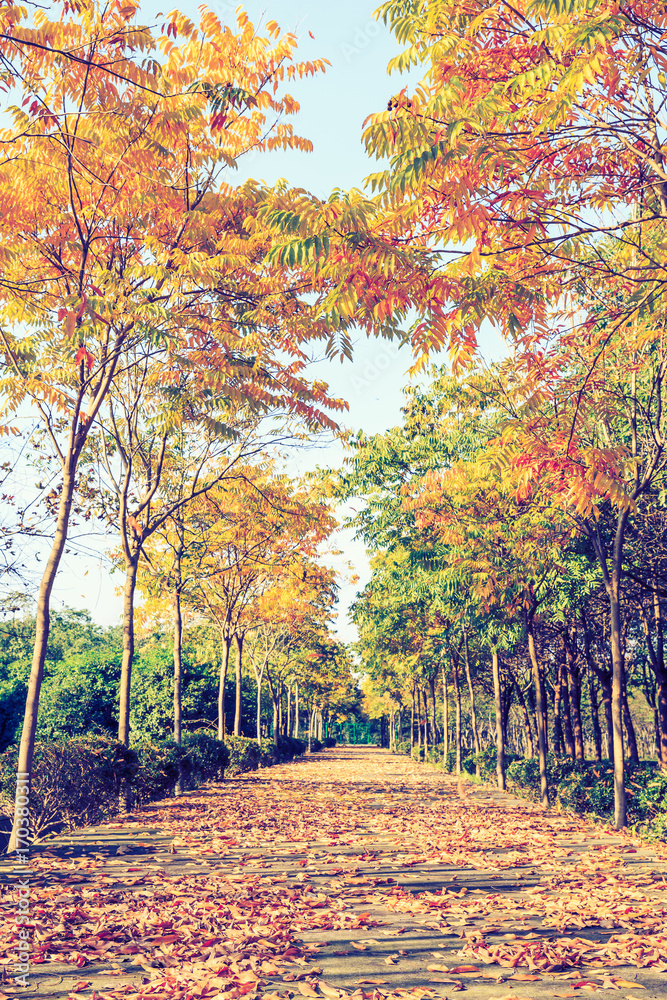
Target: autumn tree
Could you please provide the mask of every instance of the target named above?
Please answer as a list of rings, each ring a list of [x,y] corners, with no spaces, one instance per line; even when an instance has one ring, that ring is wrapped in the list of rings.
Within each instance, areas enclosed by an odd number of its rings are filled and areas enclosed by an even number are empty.
[[[126,357],[147,340],[161,346],[174,372],[205,358],[216,388],[224,385],[245,399],[244,385],[267,397],[262,373],[274,373],[273,392],[303,412],[313,407],[302,396],[303,341],[327,332],[309,321],[288,288],[290,339],[274,316],[276,270],[262,266],[262,238],[256,231],[244,245],[245,223],[254,194],[237,197],[220,183],[220,173],[247,150],[304,144],[284,121],[272,125],[266,118],[296,109],[293,100],[276,94],[289,69],[299,76],[315,72],[322,65],[293,63],[294,36],[281,36],[274,22],[267,23],[268,36],[259,42],[245,15],[239,11],[237,34],[224,28],[213,14],[204,10],[199,27],[175,13],[160,38],[137,23],[135,4],[70,8],[60,22],[37,10],[26,34],[43,46],[13,46],[12,57],[19,72],[18,95],[24,105],[10,109],[12,124],[2,132],[9,151],[0,174],[3,204],[2,243],[7,249],[1,265],[4,412],[12,414],[29,402],[38,412],[63,473],[54,542],[40,587],[37,636],[19,762],[20,773],[29,774],[48,631],[49,598],[65,543],[80,458],[90,429]],[[93,60],[61,62],[50,43],[96,56]],[[246,279],[253,295],[230,296],[230,274],[236,289]],[[269,326],[258,319],[261,312],[273,316]],[[123,77],[107,73],[111,64]]]

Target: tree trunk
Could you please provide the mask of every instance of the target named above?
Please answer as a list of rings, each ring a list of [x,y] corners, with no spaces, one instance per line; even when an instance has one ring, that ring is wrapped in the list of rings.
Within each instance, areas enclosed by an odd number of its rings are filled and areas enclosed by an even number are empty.
[[[624,674],[622,689],[622,704],[623,718],[627,740],[628,750],[628,758],[631,763],[635,764],[639,764],[639,755],[635,730],[630,710],[627,693],[627,679]]]
[[[621,578],[625,531],[629,515],[629,507],[618,514],[610,561],[610,567],[605,544],[599,533],[599,527],[595,525],[589,527],[589,536],[594,546],[603,577],[609,604],[612,673],[611,694],[611,716],[612,738],[614,777],[614,823],[616,829],[622,829],[626,824],[626,803],[623,740],[623,689],[625,670],[622,641]]]
[[[255,671],[257,689],[256,694],[256,739],[259,746],[261,747],[262,743],[261,730],[261,704],[262,684],[264,669],[263,665],[261,672]]]
[[[460,776],[462,771],[462,754],[461,750],[462,730],[461,695],[458,670],[459,666],[460,645],[459,652],[453,661],[453,678],[455,699],[456,723],[455,739],[456,741],[456,756],[455,767],[457,776]]]
[[[39,701],[49,634],[50,616],[50,598],[60,561],[66,545],[74,486],[74,473],[67,472],[64,476],[53,542],[40,584],[36,609],[36,631],[17,766],[17,778],[14,821],[8,848],[9,852],[16,851],[22,854],[28,851],[31,840],[29,805],[30,780],[33,763],[35,737],[38,719]]]
[[[584,754],[583,728],[581,716],[581,677],[577,659],[576,637],[570,639],[566,630],[564,638],[569,699],[569,703],[571,714],[572,733],[574,741],[574,759],[584,761]]]
[[[413,748],[415,744],[415,686],[413,682],[411,690],[411,719],[410,736],[411,748]]]
[[[123,646],[120,685],[118,738],[119,742],[127,746],[129,742],[131,679],[135,644],[134,621],[134,600],[136,589],[138,562],[138,554],[126,564],[126,573],[124,591],[123,614]]]
[[[612,689],[611,705],[614,763],[614,824],[616,829],[622,829],[626,824],[626,804],[622,712],[622,697],[624,678],[624,667],[621,643],[621,614],[619,581],[615,580],[614,585],[609,597],[611,617]]]
[[[505,791],[505,735],[502,720],[502,694],[500,672],[499,657],[495,645],[492,649],[492,665],[494,693],[496,740],[497,757],[496,770],[498,787],[500,791]]]
[[[576,754],[575,739],[572,727],[571,703],[567,681],[567,668],[564,664],[562,679],[563,691],[562,709],[563,727],[563,733],[566,751],[571,758],[575,759]]]
[[[242,718],[242,660],[244,637],[241,633],[236,633],[234,638],[236,644],[237,654],[235,666],[235,708],[233,736],[241,736]]]
[[[220,670],[218,701],[218,740],[224,741],[226,733],[226,684],[231,642],[231,637],[222,634],[222,660]]]
[[[554,753],[558,756],[563,754],[563,749],[567,744],[564,731],[563,710],[564,664],[559,657],[556,681],[554,688]]]
[[[478,756],[481,752],[481,747],[477,723],[474,689],[472,682],[469,660],[469,650],[467,630],[464,633],[464,652],[466,676],[469,694],[470,704],[471,725],[475,752]],[[481,765],[476,761],[476,777],[481,777]]]
[[[273,742],[276,749],[279,745],[280,734],[279,729],[279,704],[280,698],[272,690],[273,720]]]
[[[538,751],[540,774],[540,802],[544,809],[549,806],[547,771],[547,743],[545,727],[543,682],[541,668],[538,660],[533,628],[534,621],[535,605],[526,613],[526,626],[529,652],[532,668],[536,702],[536,711],[538,738]]]
[[[285,735],[290,735],[292,730],[292,689],[289,683],[286,685],[287,691],[287,702],[285,728]]]
[[[284,686],[281,682],[278,686],[278,731],[281,736],[284,732],[283,717],[283,704]]]
[[[530,722],[530,717],[523,692],[518,682],[514,678],[514,685],[520,710],[522,717],[526,742],[526,751],[528,759],[534,758],[534,746],[532,728]]]
[[[294,707],[294,726],[292,736],[297,739],[299,735],[299,689],[298,682],[295,682]]]
[[[596,761],[601,762],[602,758],[602,741],[598,710],[599,708],[597,683],[593,671],[589,669],[588,674],[588,684],[591,720],[592,727]]]
[[[443,756],[445,761],[447,761],[449,750],[449,704],[447,679],[444,664],[441,665],[443,696]],[[435,694],[434,699],[435,702]]]
[[[173,660],[174,666],[173,705],[174,716],[173,731],[174,743],[180,747],[182,743],[182,621],[180,583],[180,578],[174,594]],[[182,759],[179,755],[179,771],[174,790],[176,796],[182,795],[184,787]]]
[[[437,698],[436,694],[437,674],[430,677],[428,682],[431,695],[431,725],[433,742],[434,746],[439,742],[438,737],[438,729],[436,716],[437,710]]]
[[[429,749],[428,726],[428,700],[426,688],[422,688],[422,693],[424,708],[424,760],[426,761],[428,755]]]

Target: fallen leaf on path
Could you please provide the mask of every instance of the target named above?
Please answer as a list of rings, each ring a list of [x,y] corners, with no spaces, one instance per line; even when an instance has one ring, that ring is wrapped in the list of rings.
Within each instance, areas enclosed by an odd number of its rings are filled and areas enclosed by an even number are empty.
[[[318,997],[318,992],[311,986],[306,982],[297,981],[295,984],[296,987],[301,994],[306,997]]]

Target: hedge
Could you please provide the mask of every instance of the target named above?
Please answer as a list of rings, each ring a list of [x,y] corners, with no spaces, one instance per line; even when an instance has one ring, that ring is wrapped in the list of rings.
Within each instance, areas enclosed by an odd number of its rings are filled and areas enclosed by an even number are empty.
[[[239,737],[228,737],[225,744],[202,731],[186,734],[181,748],[171,741],[142,740],[129,749],[105,734],[93,734],[52,742],[40,741],[36,742],[31,784],[31,818],[33,840],[61,830],[98,824],[117,813],[121,788],[129,784],[134,804],[138,805],[172,795],[180,770],[186,787],[193,788],[208,780],[223,780],[226,770],[234,774],[287,760],[305,752],[307,745],[303,740],[281,738],[277,748],[270,744],[259,747],[255,740]],[[18,748],[13,745],[0,754],[0,814],[12,816],[18,754]]]

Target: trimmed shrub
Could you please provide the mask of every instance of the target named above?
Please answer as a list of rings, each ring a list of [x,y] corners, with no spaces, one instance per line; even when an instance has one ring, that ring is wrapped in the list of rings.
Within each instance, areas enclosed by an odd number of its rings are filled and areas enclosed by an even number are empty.
[[[324,748],[331,748],[335,747],[337,742],[335,738],[331,737],[327,737],[323,742]]]
[[[142,804],[158,799],[172,796],[179,773],[179,759],[182,763],[186,783],[192,770],[191,760],[186,749],[170,741],[157,741],[145,739],[133,746],[138,758],[139,768],[132,782],[132,792],[135,803]]]
[[[77,827],[96,824],[113,815],[116,810],[122,781],[134,782],[139,769],[138,754],[109,737],[101,734],[75,737],[55,742],[37,741],[31,780],[31,803],[32,837],[37,839],[64,827],[71,830]],[[0,757],[0,806],[5,814],[12,816],[18,754],[18,747],[12,745]]]
[[[228,774],[233,775],[258,769],[264,748],[260,748],[255,739],[238,736],[226,736],[225,741],[229,754]]]
[[[308,747],[307,741],[287,736],[280,736],[278,746],[278,759],[282,761],[285,760],[290,760],[297,756],[301,755],[307,751]],[[311,740],[312,748],[316,743],[321,750],[321,744],[316,740]]]
[[[229,764],[231,755],[229,747],[203,730],[185,733],[183,740],[183,748],[186,754],[189,768],[189,776],[186,769],[184,776],[188,775],[188,783],[194,787],[203,782],[211,780],[224,780],[225,770]]]
[[[412,749],[410,741],[402,741],[404,742],[397,743],[395,751],[398,754],[410,755]]]
[[[318,752],[322,750],[323,746],[322,742],[315,738],[311,738],[310,747],[311,752]]]

